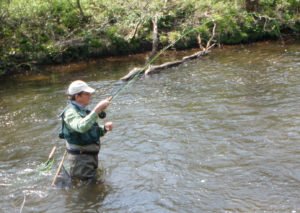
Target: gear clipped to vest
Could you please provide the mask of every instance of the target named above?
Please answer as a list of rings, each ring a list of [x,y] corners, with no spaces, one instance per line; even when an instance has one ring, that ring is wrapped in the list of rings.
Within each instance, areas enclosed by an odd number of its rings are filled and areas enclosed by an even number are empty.
[[[60,139],[65,139],[64,134],[62,131],[61,129],[61,131],[58,136],[59,136]]]
[[[106,116],[106,112],[103,111],[99,113],[98,116],[100,119],[104,119]],[[86,110],[86,112],[88,115],[91,111],[90,110]]]

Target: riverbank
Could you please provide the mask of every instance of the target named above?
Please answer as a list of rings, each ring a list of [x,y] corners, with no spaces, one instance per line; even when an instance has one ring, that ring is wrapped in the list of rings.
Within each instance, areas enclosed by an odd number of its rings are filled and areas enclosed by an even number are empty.
[[[47,82],[51,83],[61,81],[58,79],[66,79],[63,81],[72,81],[72,76],[76,76],[84,79],[87,74],[91,72],[95,75],[101,75],[101,79],[107,79],[107,75],[113,73],[116,78],[119,79],[123,77],[131,70],[135,67],[142,67],[145,65],[145,61],[150,52],[150,51],[142,53],[134,54],[126,56],[115,56],[85,60],[80,60],[68,63],[62,64],[38,65],[35,70],[29,71],[17,72],[12,74],[0,76],[0,83],[8,86],[14,81],[17,85],[21,82],[26,83],[30,82],[34,84],[38,82]],[[260,49],[269,48],[269,46],[281,46],[283,54],[286,48],[292,45],[299,45],[300,41],[298,40],[289,39],[284,41],[261,41],[247,44],[229,45],[223,45],[216,47],[206,56],[201,57],[201,61],[219,54],[227,54],[231,51],[236,52],[239,48],[240,50],[247,49],[254,49],[258,48]],[[188,55],[194,54],[195,52],[199,51],[199,48],[193,48],[179,51],[175,50],[167,50],[162,56],[158,58],[154,64],[162,64],[166,62],[179,60]],[[192,61],[187,63],[193,63]],[[98,73],[100,69],[102,71]]]
[[[262,0],[253,8],[248,6],[246,1],[220,1],[216,2],[209,0],[199,2],[193,0],[181,2],[173,1],[141,2],[137,1],[125,2],[120,0],[113,3],[107,1],[53,0],[49,2],[38,0],[27,1],[23,0],[0,2],[0,15],[1,24],[0,31],[0,75],[10,75],[21,72],[31,72],[42,65],[64,64],[76,61],[83,61],[98,58],[136,54],[160,49],[178,40],[171,49],[179,50],[195,48],[205,44],[211,36],[213,25],[216,24],[216,35],[213,42],[220,45],[250,43],[265,40],[285,40],[286,35],[295,39],[299,39],[300,27],[300,2],[283,1],[276,3]],[[187,30],[192,33],[186,34]]]

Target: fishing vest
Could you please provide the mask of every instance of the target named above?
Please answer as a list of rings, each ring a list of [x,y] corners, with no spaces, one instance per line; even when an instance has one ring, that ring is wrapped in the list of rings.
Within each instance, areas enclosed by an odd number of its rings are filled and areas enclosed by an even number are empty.
[[[62,113],[61,115],[62,123],[61,131],[59,135],[60,139],[66,139],[68,143],[83,146],[92,144],[96,144],[99,145],[100,143],[100,134],[101,130],[97,122],[96,121],[88,131],[84,133],[80,133],[68,128],[64,120],[64,115],[65,111],[71,108],[75,109],[78,114],[83,118],[89,114],[89,111],[87,110],[82,109],[75,105],[71,103],[67,106],[67,107]]]

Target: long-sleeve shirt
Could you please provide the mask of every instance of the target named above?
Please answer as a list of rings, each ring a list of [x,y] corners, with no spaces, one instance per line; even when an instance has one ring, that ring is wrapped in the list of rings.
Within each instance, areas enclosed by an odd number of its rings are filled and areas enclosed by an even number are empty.
[[[82,117],[73,107],[69,107],[64,113],[64,117],[65,125],[70,129],[77,132],[82,133],[83,133],[89,130],[96,121],[99,124],[100,120],[97,114],[93,111],[85,116],[86,117]],[[84,151],[99,151],[100,147],[100,145],[94,144],[92,144],[84,146],[77,145],[66,142],[67,149],[81,150]],[[100,136],[104,136],[105,132],[104,127],[103,125],[99,125],[100,128]],[[74,104],[81,110],[85,111],[85,108],[77,103],[73,101],[72,100],[72,104]]]

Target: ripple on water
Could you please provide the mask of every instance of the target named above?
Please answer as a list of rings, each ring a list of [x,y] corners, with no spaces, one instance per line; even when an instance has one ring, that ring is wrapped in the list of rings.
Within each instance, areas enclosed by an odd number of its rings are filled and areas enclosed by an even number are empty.
[[[36,167],[47,158],[53,145],[58,145],[58,150],[55,156],[56,164],[60,161],[64,145],[56,136],[60,125],[57,115],[62,111],[65,104],[65,81],[79,76],[61,76],[62,80],[50,84],[32,83],[6,91],[0,90],[0,132],[2,136],[0,140],[0,183],[1,193],[0,210],[13,212],[19,209],[26,194],[26,204],[23,211],[34,212],[233,212],[296,212],[300,209],[299,202],[299,182],[300,178],[299,163],[299,102],[300,80],[298,47],[284,47],[273,45],[245,46],[237,48],[217,50],[202,60],[195,61],[137,81],[119,94],[107,111],[107,119],[114,121],[115,129],[102,138],[102,149],[99,156],[100,162],[104,169],[104,182],[101,186],[64,189],[51,188],[50,184],[55,168],[48,174],[36,174]],[[92,74],[87,71],[79,75],[97,89],[92,104],[120,88],[125,83],[115,80],[115,74],[110,74],[99,66]],[[106,73],[104,78],[100,75],[102,71]]]

